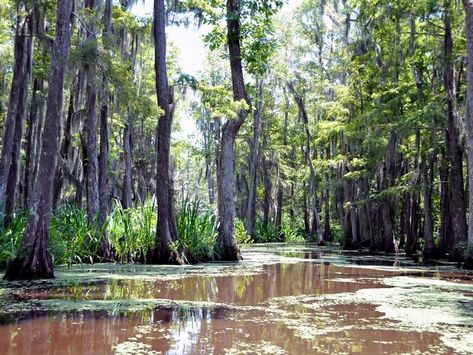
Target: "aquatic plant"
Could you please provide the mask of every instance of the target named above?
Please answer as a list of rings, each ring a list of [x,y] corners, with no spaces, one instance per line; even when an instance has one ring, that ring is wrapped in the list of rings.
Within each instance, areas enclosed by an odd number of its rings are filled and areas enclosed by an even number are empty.
[[[257,242],[278,242],[282,241],[282,237],[277,229],[276,225],[272,221],[268,222],[264,222],[262,219],[257,219],[255,226],[254,235],[254,240]]]
[[[294,243],[294,244],[307,242],[303,234],[299,229],[294,227],[289,224],[284,224],[281,229],[281,233],[284,237],[284,241],[288,243]]]
[[[114,200],[110,214],[102,224],[91,224],[85,209],[69,204],[59,206],[53,214],[49,231],[50,251],[55,264],[89,263],[104,260],[99,257],[101,236],[107,235],[112,253],[111,259],[120,262],[145,262],[155,246],[158,221],[155,198],[150,198],[135,207],[124,208],[119,200]],[[201,204],[199,200],[185,199],[179,203],[176,213],[176,223],[178,238],[171,246],[173,250],[182,252],[189,263],[210,260],[217,260],[220,252],[217,242],[219,221],[212,209]],[[257,220],[254,237],[248,235],[243,220],[237,220],[235,227],[236,239],[240,245],[249,245],[255,242],[277,242],[302,243],[306,241],[302,230],[295,225],[286,222],[279,232],[273,222],[265,223],[261,220]],[[8,260],[18,254],[21,244],[21,240],[27,221],[27,213],[23,211],[14,215],[9,227],[0,231],[0,267],[5,267]]]
[[[236,239],[239,245],[249,245],[253,243],[253,241],[252,237],[248,234],[243,220],[239,219],[236,219],[235,224],[235,229]]]
[[[155,199],[149,199],[134,208],[124,208],[119,200],[114,200],[111,212],[107,220],[107,231],[110,243],[115,253],[117,258],[120,262],[133,261],[144,261],[148,253],[155,245],[157,223],[156,204]]]
[[[330,222],[330,230],[333,237],[333,242],[341,244],[344,244],[346,238],[346,234],[344,229],[343,227],[338,220],[334,220]]]
[[[217,259],[218,255],[218,248],[216,248],[216,242],[218,234],[218,217],[209,209],[202,209],[200,202],[196,200],[192,201],[185,199],[180,205],[176,218],[178,235],[178,241],[174,242],[173,248],[179,248],[184,251],[185,257],[191,262]]]
[[[24,211],[14,213],[9,224],[6,227],[2,222],[0,225],[0,268],[4,268],[9,259],[13,257],[18,253],[21,246],[21,241],[24,230],[26,226],[28,214]]]
[[[97,255],[100,245],[99,235],[103,232],[99,226],[93,225],[89,222],[89,218],[85,209],[81,209],[73,205],[67,204],[58,207],[54,212],[49,229],[50,249],[54,264],[66,264],[89,262]]]

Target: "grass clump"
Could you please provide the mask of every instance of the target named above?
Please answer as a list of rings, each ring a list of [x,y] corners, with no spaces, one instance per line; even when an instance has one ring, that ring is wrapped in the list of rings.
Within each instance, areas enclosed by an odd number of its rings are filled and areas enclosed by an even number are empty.
[[[283,241],[282,237],[277,228],[275,224],[271,221],[266,223],[261,219],[257,219],[255,225],[254,238],[256,242],[260,243],[275,242],[279,242]]]
[[[217,217],[210,209],[203,209],[199,201],[191,201],[187,199],[182,202],[176,218],[178,235],[178,239],[175,243],[174,247],[183,251],[186,258],[190,263],[201,261],[218,259],[219,251],[217,247],[218,227],[219,225]]]
[[[294,227],[289,224],[284,224],[281,229],[281,234],[284,238],[284,242],[289,243],[297,244],[300,243],[305,243],[306,239],[303,232],[299,229]]]
[[[252,237],[248,234],[244,223],[245,222],[238,218],[235,222],[235,231],[237,242],[240,245],[249,245],[253,243],[253,241]]]
[[[149,199],[142,204],[134,208],[125,209],[118,200],[114,200],[112,210],[106,222],[107,226],[106,230],[108,235],[109,241],[118,261],[123,262],[131,261],[132,262],[141,262],[145,261],[148,254],[154,247],[156,238],[157,222],[157,214],[156,203],[154,199]]]
[[[0,268],[5,268],[8,261],[10,259],[17,255],[21,248],[21,244],[23,233],[27,223],[28,215],[29,214],[25,211],[13,214],[10,224],[6,228],[1,222],[0,231]]]
[[[57,208],[52,216],[49,230],[50,244],[50,250],[55,264],[66,264],[89,262],[97,255],[100,247],[100,242],[99,237],[103,231],[98,227],[90,224],[86,210],[78,208],[73,205],[66,204]]]

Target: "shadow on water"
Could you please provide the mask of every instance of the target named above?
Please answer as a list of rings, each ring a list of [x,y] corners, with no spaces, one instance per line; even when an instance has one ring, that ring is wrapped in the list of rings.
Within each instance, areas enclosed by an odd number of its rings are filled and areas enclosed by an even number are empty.
[[[59,271],[57,280],[30,284],[0,282],[0,354],[99,353],[166,353],[171,354],[194,353],[288,353],[292,354],[333,353],[430,353],[461,352],[470,345],[467,326],[473,324],[472,302],[473,286],[471,275],[452,270],[448,272],[414,267],[407,259],[398,264],[405,267],[393,267],[393,257],[358,255],[305,246],[257,246],[244,252],[247,260],[239,264],[212,264],[174,268],[165,267],[100,265]],[[417,320],[402,313],[404,307],[412,307],[411,314],[421,310],[440,313],[439,320],[416,324]]]

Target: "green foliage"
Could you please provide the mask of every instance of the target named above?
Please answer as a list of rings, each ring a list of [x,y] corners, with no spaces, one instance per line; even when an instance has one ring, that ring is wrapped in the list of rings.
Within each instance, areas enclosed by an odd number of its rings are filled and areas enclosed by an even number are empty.
[[[263,220],[257,219],[255,225],[254,234],[254,238],[255,242],[261,242],[259,243],[270,242],[275,242],[282,241],[279,233],[274,223],[270,222],[265,224]]]
[[[218,248],[215,247],[218,234],[218,219],[210,209],[202,209],[199,201],[185,199],[181,204],[180,208],[177,214],[177,224],[178,238],[177,245],[179,249],[184,251],[185,257],[191,262],[209,260],[213,260],[218,258]]]
[[[144,262],[148,254],[155,246],[157,226],[157,212],[155,200],[150,198],[143,203],[136,207],[125,209],[119,201],[115,200],[110,214],[101,227],[90,224],[86,211],[71,205],[62,205],[54,212],[49,229],[50,250],[55,264],[66,264],[92,262],[97,259],[100,248],[100,238],[105,232],[108,237],[111,249],[117,261],[124,262]],[[177,226],[179,238],[171,247],[178,251],[184,251],[186,258],[191,262],[218,259],[218,249],[216,245],[218,233],[218,218],[209,208],[202,208],[198,201],[183,200],[177,215]],[[21,246],[21,241],[27,221],[27,213],[23,212],[15,215],[9,227],[4,230],[0,231],[0,267],[4,267],[9,259],[18,254]]]
[[[334,220],[330,221],[330,227],[331,233],[333,237],[334,242],[339,243],[337,244],[343,245],[346,239],[346,234],[344,228],[340,224],[338,220]]]
[[[156,203],[154,199],[149,199],[137,207],[125,209],[118,200],[114,201],[112,209],[107,221],[107,230],[109,241],[117,257],[120,262],[133,261],[144,261],[148,253],[154,247],[156,238],[157,220]]]
[[[235,224],[235,229],[236,239],[239,245],[249,245],[253,243],[253,240],[250,235],[247,234],[247,231],[243,220],[239,219],[236,219]]]
[[[281,232],[283,236],[286,243],[294,243],[294,244],[307,242],[306,241],[306,239],[304,235],[299,229],[295,228],[289,224],[286,224],[282,226],[282,228]]]
[[[306,242],[306,238],[303,231],[297,226],[293,223],[283,223],[279,232],[278,229],[273,220],[268,223],[264,223],[262,220],[258,219],[255,226],[254,237],[255,241],[262,243],[275,242],[298,243],[302,243]]]
[[[227,14],[226,8],[223,1],[215,1],[212,7],[208,7],[208,3],[200,1],[189,1],[189,6],[194,10],[199,8],[202,17],[206,23],[214,25],[204,38],[204,41],[211,50],[216,50],[221,49],[227,40],[226,35],[227,35],[223,20],[229,18],[234,20],[238,19],[240,23],[240,38],[242,53],[243,65],[250,74],[260,74],[266,73],[269,60],[275,51],[276,47],[273,35],[273,17],[284,3],[279,0],[252,0],[250,1],[241,2],[241,7],[238,12]]]
[[[49,230],[50,248],[54,263],[59,264],[65,264],[89,262],[97,255],[100,245],[100,241],[101,229],[95,226],[90,225],[87,213],[84,209],[80,209],[72,205],[63,205],[56,210],[52,218]]]
[[[15,214],[12,218],[11,223],[7,227],[3,227],[0,231],[0,268],[4,268],[9,259],[17,255],[20,250],[23,233],[27,223],[28,215],[26,212],[15,213]]]

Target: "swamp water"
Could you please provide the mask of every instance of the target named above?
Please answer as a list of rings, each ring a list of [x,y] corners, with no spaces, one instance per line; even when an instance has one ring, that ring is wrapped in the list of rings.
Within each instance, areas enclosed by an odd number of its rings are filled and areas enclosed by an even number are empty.
[[[398,353],[473,353],[473,275],[448,265],[420,267],[410,259],[391,256],[363,256],[356,253],[343,253],[313,246],[276,245],[256,245],[243,251],[244,261],[237,263],[210,263],[193,266],[103,265],[90,265],[56,268],[56,280],[32,282],[0,282],[0,354],[179,354],[194,353],[233,354]]]

